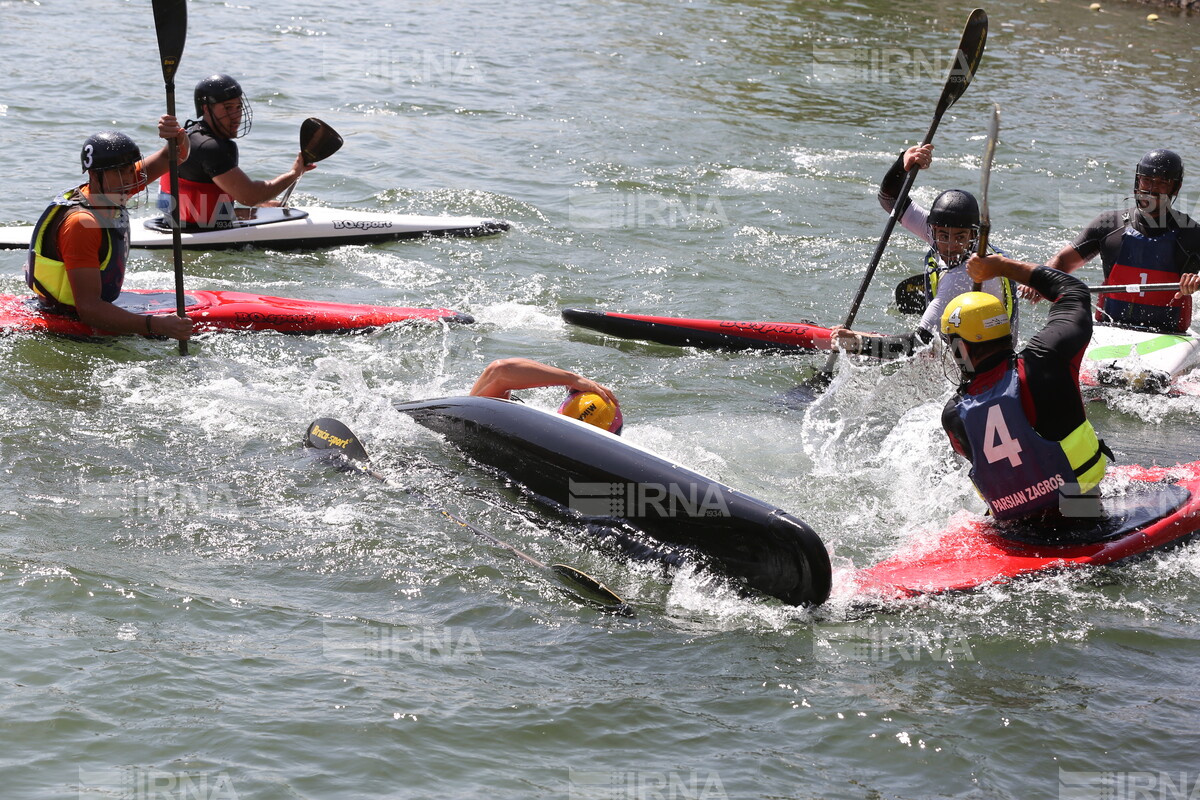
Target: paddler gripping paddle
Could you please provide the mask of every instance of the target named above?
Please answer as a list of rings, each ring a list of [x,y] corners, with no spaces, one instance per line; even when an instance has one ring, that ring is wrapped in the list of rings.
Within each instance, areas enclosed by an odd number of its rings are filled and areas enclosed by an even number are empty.
[[[331,126],[319,119],[310,117],[303,122],[300,131],[300,151],[306,165],[314,164],[329,157],[338,151],[344,143],[343,139]],[[279,202],[280,207],[288,208],[291,193],[300,180],[299,176],[287,189]]]
[[[576,588],[585,590],[587,594],[601,600],[601,607],[607,612],[630,617],[635,616],[632,607],[598,580],[575,568],[564,564],[548,565],[441,508],[419,490],[406,488],[407,492],[456,523],[497,546],[507,550],[533,566],[553,573]],[[310,425],[304,437],[304,446],[328,452],[342,468],[366,474],[384,483],[389,483],[385,476],[365,466],[370,461],[365,448],[351,430],[336,418],[319,418]]]
[[[187,0],[153,0],[152,4],[166,94],[167,114],[172,116],[176,114],[174,77],[185,45],[187,24]],[[182,318],[186,309],[184,289],[179,201],[178,149],[176,139],[170,139],[168,143],[169,182],[171,198],[170,213],[177,313]],[[189,353],[186,339],[179,339],[179,352],[183,357]]]
[[[971,81],[981,60],[987,36],[988,22],[987,14],[981,9],[975,9],[970,15],[965,27],[931,124],[922,145],[931,143],[944,114],[962,95]],[[884,230],[844,322],[844,327],[851,330],[857,314],[895,226],[907,206],[906,201],[919,171],[915,168],[907,173]],[[838,357],[838,349],[833,349],[824,367],[813,382],[825,387],[831,381]]]

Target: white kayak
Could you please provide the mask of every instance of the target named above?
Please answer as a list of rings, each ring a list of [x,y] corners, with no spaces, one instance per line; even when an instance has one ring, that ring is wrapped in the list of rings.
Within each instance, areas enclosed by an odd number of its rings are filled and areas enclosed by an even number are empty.
[[[317,207],[292,208],[261,207],[239,209],[240,219],[227,228],[215,230],[189,231],[185,228],[181,236],[183,249],[214,250],[254,247],[277,249],[310,249],[432,236],[484,236],[497,234],[509,230],[510,224],[503,220],[461,216],[417,215]],[[169,221],[160,216],[131,222],[131,248],[168,249],[173,246]],[[29,247],[33,226],[0,227],[0,249],[25,249]]]
[[[1091,342],[1084,356],[1081,373],[1083,383],[1087,385],[1117,386],[1143,392],[1166,392],[1176,378],[1200,364],[1200,334],[1194,331],[1179,334],[1129,329],[1107,325],[1095,325]]]

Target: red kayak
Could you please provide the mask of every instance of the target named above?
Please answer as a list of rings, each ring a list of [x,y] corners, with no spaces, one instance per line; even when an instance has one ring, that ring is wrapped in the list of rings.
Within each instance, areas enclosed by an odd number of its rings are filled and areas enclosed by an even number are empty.
[[[411,308],[347,304],[274,297],[241,292],[196,290],[185,293],[186,312],[195,322],[195,331],[232,330],[272,331],[295,334],[350,332],[375,328],[394,323],[421,320],[467,324],[475,321],[469,315],[443,308]],[[13,332],[26,331],[85,337],[114,335],[85,325],[77,319],[40,311],[34,298],[0,294],[0,331]],[[177,306],[173,292],[126,290],[120,296],[115,304],[134,313],[147,314],[172,314]]]
[[[563,319],[569,323],[599,331],[620,338],[644,340],[672,346],[684,346],[711,349],[737,350],[756,349],[778,351],[801,351],[828,350],[831,330],[806,321],[797,323],[713,320],[627,314],[587,309],[568,308],[562,311]]]
[[[880,563],[851,573],[857,593],[885,600],[928,594],[968,590],[1042,572],[1111,564],[1175,544],[1194,536],[1200,527],[1200,461],[1168,468],[1128,466],[1112,470],[1133,480],[1123,495],[1104,499],[1105,516],[1062,533],[1059,543],[1049,544],[1018,540],[1020,529],[1008,529],[1003,537],[991,521],[979,515],[959,514],[948,528],[930,537],[918,537],[897,554]]]

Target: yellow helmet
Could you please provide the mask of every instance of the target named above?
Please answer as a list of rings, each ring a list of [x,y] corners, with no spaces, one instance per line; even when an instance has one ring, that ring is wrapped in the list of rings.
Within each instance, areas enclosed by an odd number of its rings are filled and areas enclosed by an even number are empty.
[[[622,414],[618,405],[610,404],[599,394],[572,390],[558,409],[559,413],[584,421],[603,429],[619,435],[623,424]]]
[[[940,326],[942,334],[949,337],[959,337],[968,342],[973,343],[988,341],[1010,336],[1011,332],[1010,320],[1004,304],[993,295],[982,292],[968,292],[958,296],[951,301],[942,313]]]

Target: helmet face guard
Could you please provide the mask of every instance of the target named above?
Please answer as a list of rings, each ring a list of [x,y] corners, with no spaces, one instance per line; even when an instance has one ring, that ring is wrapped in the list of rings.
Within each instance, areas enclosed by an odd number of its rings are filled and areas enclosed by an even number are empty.
[[[951,268],[959,266],[977,249],[980,233],[980,213],[978,203],[970,193],[960,190],[948,190],[941,193],[935,200],[928,213],[927,226],[930,239],[942,260]]]
[[[1157,216],[1159,225],[1166,225],[1165,215],[1177,197],[1181,187],[1184,174],[1182,159],[1174,151],[1163,149],[1156,149],[1145,154],[1135,168],[1134,199],[1140,211],[1153,219]]]
[[[241,138],[248,134],[252,126],[253,111],[239,83],[229,75],[216,74],[200,81],[195,87],[194,98],[196,113],[199,118],[203,119],[207,109],[210,126],[218,135],[231,139]],[[231,100],[239,100],[238,105],[231,104]]]
[[[108,131],[95,134],[86,140],[80,155],[82,169],[94,177],[100,192],[109,197],[119,198],[122,204],[131,196],[145,187],[147,178],[144,169],[133,169],[142,159],[140,149],[128,135],[114,131]]]
[[[956,227],[928,224],[927,231],[934,247],[942,261],[950,268],[958,267],[966,261],[972,253],[977,251],[980,238],[980,229],[979,225],[968,227]]]

